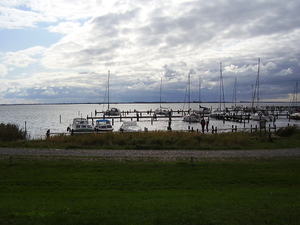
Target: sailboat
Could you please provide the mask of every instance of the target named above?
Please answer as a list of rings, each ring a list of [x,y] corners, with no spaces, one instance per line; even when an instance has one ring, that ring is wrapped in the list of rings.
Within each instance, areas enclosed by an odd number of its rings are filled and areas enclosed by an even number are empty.
[[[219,108],[218,108],[213,112],[212,112],[210,116],[213,117],[225,116],[226,112],[225,102],[224,87],[223,83],[222,68],[222,63],[220,63],[220,89],[219,87],[220,93],[220,102],[219,100],[220,105]],[[222,107],[222,102],[223,104],[223,110]]]
[[[170,108],[162,107],[161,101],[162,91],[162,78],[161,78],[160,93],[160,107],[155,110],[155,114],[160,115],[171,116],[172,112],[172,110]]]
[[[289,111],[290,115],[289,118],[291,119],[295,119],[299,120],[300,118],[300,109],[297,105],[298,87],[298,82],[296,82],[296,84],[294,88],[294,92],[292,96],[291,103],[291,107]]]
[[[199,77],[199,110],[195,110],[196,113],[198,114],[202,114],[202,115],[206,114],[210,114],[211,112],[211,110],[209,108],[201,106],[200,104],[201,102],[201,77]]]
[[[102,113],[104,113],[104,115],[113,116],[118,116],[122,113],[121,112],[118,108],[110,108],[109,90],[110,86],[109,88],[110,71],[108,69],[108,84],[107,88],[108,98],[108,107],[106,111]]]
[[[259,107],[259,82],[260,64],[260,58],[258,58],[258,70],[257,79],[256,81],[255,88],[252,101],[252,108],[251,119],[257,121],[272,121],[273,119],[274,118],[270,115],[269,114],[267,110],[260,108]],[[256,96],[256,91],[257,93],[257,98],[256,103],[257,105],[255,110],[254,106],[254,103]]]
[[[190,74],[189,72],[188,79],[188,103],[189,113],[183,117],[183,121],[188,122],[200,122],[201,118],[200,115],[190,109]]]

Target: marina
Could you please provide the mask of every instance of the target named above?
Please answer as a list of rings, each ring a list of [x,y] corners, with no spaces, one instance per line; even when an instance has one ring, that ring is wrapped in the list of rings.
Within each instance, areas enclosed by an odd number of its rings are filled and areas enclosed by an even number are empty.
[[[122,104],[111,104],[122,111],[119,116],[108,116],[101,113],[106,110],[103,105],[97,104],[69,104],[13,105],[0,105],[0,110],[1,114],[0,123],[11,123],[16,124],[22,129],[26,130],[30,136],[30,139],[45,139],[47,130],[50,130],[50,135],[61,134],[68,134],[67,128],[73,120],[73,118],[86,118],[91,125],[96,126],[96,120],[104,118],[110,120],[113,127],[113,132],[118,132],[124,121],[136,121],[143,131],[190,131],[201,132],[201,126],[199,122],[196,123],[183,121],[183,116],[189,112],[185,103],[164,103],[165,107],[172,109],[171,116],[159,114],[155,114],[155,110],[160,107],[160,103],[126,103]],[[242,103],[243,106],[233,108],[231,103],[226,103],[228,106],[228,114],[217,117],[211,117],[210,114],[204,114],[208,130],[204,131],[210,133],[215,132],[250,131],[260,128],[260,121],[254,121],[249,117],[250,113],[251,103]],[[290,103],[261,103],[274,117],[274,121],[266,121],[266,127],[276,128],[289,126],[300,125],[300,120],[290,118],[288,113],[291,108]],[[201,103],[201,106],[206,107],[215,111],[219,105],[218,103]],[[191,103],[190,107],[195,110],[199,108],[199,103]]]

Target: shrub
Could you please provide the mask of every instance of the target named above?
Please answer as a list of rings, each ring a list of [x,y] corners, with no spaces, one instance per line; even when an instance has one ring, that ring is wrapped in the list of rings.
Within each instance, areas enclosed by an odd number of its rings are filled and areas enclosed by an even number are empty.
[[[12,124],[5,124],[1,123],[0,126],[0,141],[3,142],[13,141],[20,140],[26,140],[27,136],[27,132],[22,130],[23,129],[19,129],[18,125]]]
[[[291,126],[287,127],[281,128],[276,131],[276,135],[284,137],[289,137],[295,134],[300,133],[300,131],[298,127],[296,126]]]

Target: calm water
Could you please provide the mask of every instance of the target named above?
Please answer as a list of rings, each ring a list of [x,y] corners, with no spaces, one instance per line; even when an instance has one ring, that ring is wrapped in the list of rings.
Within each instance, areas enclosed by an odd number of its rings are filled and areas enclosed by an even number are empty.
[[[31,139],[37,139],[44,138],[47,130],[50,129],[51,133],[62,133],[67,132],[67,128],[75,117],[80,117],[95,116],[95,110],[100,111],[106,110],[103,105],[95,104],[62,104],[60,105],[0,105],[0,123],[11,123],[16,124],[21,128],[25,130],[25,127],[30,136]],[[141,119],[138,123],[143,130],[146,127],[149,131],[158,130],[167,130],[168,124],[168,118],[163,118],[151,123],[151,119]],[[141,111],[154,110],[159,107],[159,104],[149,104],[119,104],[111,105],[111,107],[116,107],[123,111],[132,111],[136,110]],[[171,126],[173,130],[187,130],[189,126],[195,130],[200,129],[200,124],[198,123],[190,124],[186,122],[183,122],[181,118],[173,118]],[[218,128],[218,130],[231,128],[233,125],[243,129],[245,124],[226,121],[225,124],[221,121],[210,118],[209,127],[213,126]],[[295,124],[300,125],[300,121],[294,120],[290,121],[283,116],[275,121],[276,127],[280,127]],[[171,108],[175,111],[183,109],[187,110],[189,105],[182,103],[164,103],[162,106]],[[219,106],[219,103],[203,103],[200,105],[215,109]],[[117,132],[122,123],[117,119],[115,119],[114,130]],[[258,121],[251,121],[245,125],[248,129],[252,123],[253,126],[258,125]],[[193,103],[189,106],[193,109],[198,109],[198,103]],[[276,103],[281,106],[288,105],[288,103]],[[226,107],[231,107],[231,104],[226,103]],[[250,104],[243,104],[243,106],[250,106]],[[276,105],[273,103],[267,105]]]

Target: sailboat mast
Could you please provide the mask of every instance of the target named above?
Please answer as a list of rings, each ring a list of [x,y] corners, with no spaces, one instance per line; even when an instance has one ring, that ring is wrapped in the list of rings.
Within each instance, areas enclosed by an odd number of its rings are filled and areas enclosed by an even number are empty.
[[[260,67],[260,58],[258,58],[258,68],[257,83],[257,106],[258,108],[260,98],[259,97],[259,87],[260,83],[259,79]]]
[[[220,111],[221,109],[222,104],[221,103],[222,103],[221,94],[221,85],[222,71],[222,63],[220,63],[220,85],[219,83],[220,87],[219,86],[220,93]]]
[[[110,104],[109,93],[109,84],[110,74],[110,70],[108,70],[108,110],[110,108]]]
[[[298,82],[297,80],[296,85],[295,90],[296,88],[295,92],[296,98],[295,100],[296,104],[296,108],[298,105],[297,106],[298,100],[297,98],[298,94]]]
[[[254,102],[256,98],[256,105],[257,103],[256,107],[258,108],[259,102],[259,81],[260,65],[260,58],[258,58],[258,70],[257,77],[254,90],[252,98],[252,111],[254,111]],[[253,90],[253,85],[252,88]],[[257,95],[257,99],[256,97]]]
[[[233,94],[232,105],[234,103],[235,108],[236,106],[236,92],[237,78],[235,78],[234,87]]]
[[[297,81],[295,86],[294,89],[292,100],[291,100],[293,105],[292,106],[297,108],[297,104],[298,100],[297,98],[298,94],[298,81]]]
[[[222,108],[222,101],[224,105],[224,111],[225,109],[225,104],[224,89],[223,81],[222,72],[222,61],[220,64],[220,111]]]
[[[199,103],[201,103],[201,77],[199,77]]]
[[[190,110],[191,96],[191,75],[189,72],[189,100],[188,98],[189,102],[189,108]]]
[[[161,76],[161,80],[160,91],[160,107],[161,109],[161,104],[162,98],[161,100],[162,92],[162,78]]]

